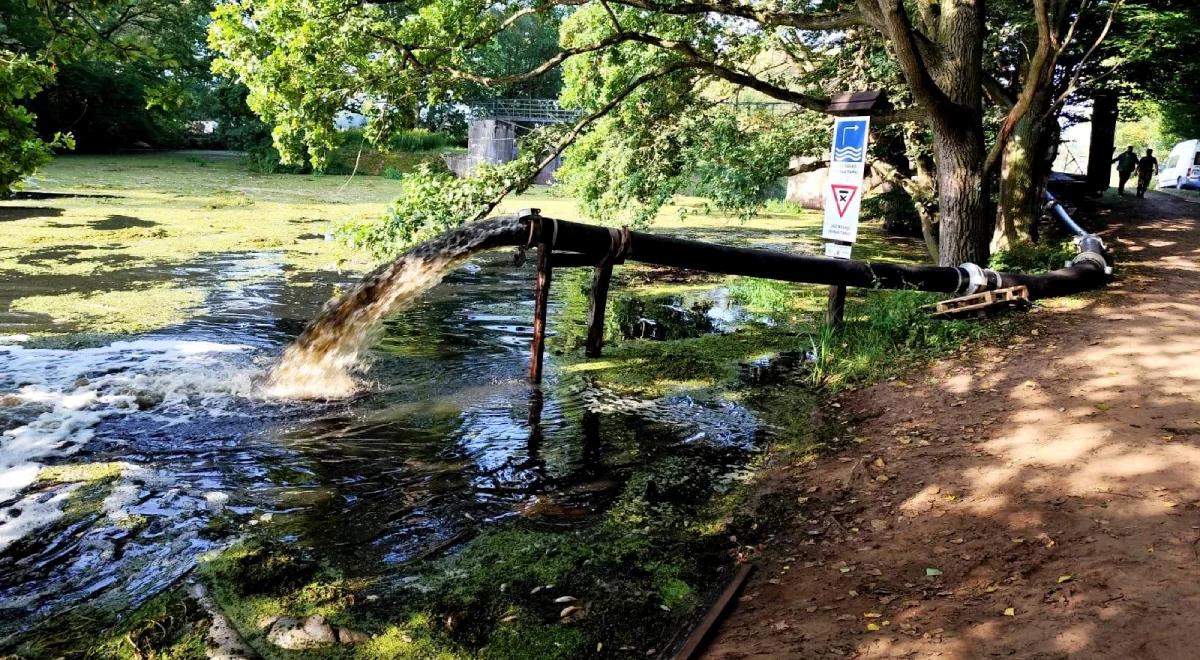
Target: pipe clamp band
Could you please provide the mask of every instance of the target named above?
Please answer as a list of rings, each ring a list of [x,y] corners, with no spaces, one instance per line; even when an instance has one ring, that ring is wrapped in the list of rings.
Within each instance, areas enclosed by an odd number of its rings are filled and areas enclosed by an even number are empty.
[[[529,225],[529,232],[525,247],[530,249],[536,245],[536,238],[540,230],[541,218],[539,209],[533,208],[527,208],[517,212],[516,216],[518,220],[527,220]]]
[[[619,229],[610,227],[608,230],[610,242],[608,253],[604,257],[597,266],[602,267],[623,264],[630,250],[631,244],[631,236],[628,227],[625,226]]]
[[[962,292],[966,295],[970,295],[986,288],[987,282],[987,276],[982,268],[974,263],[967,263],[961,264],[959,268],[967,273],[968,277],[968,283],[966,291]]]
[[[1096,265],[1101,271],[1105,271],[1109,267],[1103,256],[1094,252],[1088,251],[1086,252],[1081,252],[1072,259],[1071,264],[1072,267],[1085,263],[1090,263]]]

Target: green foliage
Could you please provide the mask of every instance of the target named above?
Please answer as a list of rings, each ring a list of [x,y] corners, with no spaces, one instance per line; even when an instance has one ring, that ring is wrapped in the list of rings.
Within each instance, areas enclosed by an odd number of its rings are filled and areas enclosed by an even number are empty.
[[[921,307],[939,300],[939,295],[913,291],[870,291],[860,300],[848,301],[845,327],[840,332],[826,325],[811,337],[812,347],[818,356],[811,373],[814,381],[833,391],[896,374],[918,362],[958,349],[965,341],[983,336],[993,327],[970,321],[933,319]]]
[[[480,210],[495,191],[494,183],[486,179],[457,179],[452,174],[437,172],[426,166],[407,176],[401,196],[383,220],[347,223],[337,228],[336,235],[353,246],[367,249],[380,258],[397,253],[406,247],[430,238],[471,218]]]
[[[921,221],[911,197],[901,189],[897,187],[880,194],[865,197],[862,202],[862,219],[881,221],[884,229],[888,234],[900,236],[915,237],[922,237]]]
[[[989,265],[991,269],[1001,272],[1032,273],[1042,273],[1061,268],[1076,255],[1077,249],[1070,240],[1061,242],[1021,243],[1009,249],[1000,251],[992,256]]]
[[[1118,89],[1134,100],[1146,99],[1155,102],[1161,119],[1163,141],[1161,147],[1173,146],[1175,142],[1200,136],[1200,107],[1195,101],[1194,82],[1200,73],[1200,64],[1195,57],[1196,44],[1200,42],[1200,6],[1189,0],[1134,0],[1121,10],[1113,35],[1105,43],[1110,58],[1104,64],[1121,72],[1110,85]]]
[[[351,245],[369,250],[378,257],[389,257],[408,247],[469,221],[483,217],[510,191],[520,193],[529,187],[536,172],[535,162],[546,149],[546,142],[554,131],[534,132],[523,141],[519,158],[502,165],[480,164],[469,177],[457,178],[442,167],[440,172],[431,164],[422,164],[404,178],[405,183],[401,194],[383,220],[349,223],[338,228],[337,235]]]
[[[424,129],[408,129],[396,133],[388,140],[388,145],[391,149],[405,152],[436,151],[444,149],[451,145],[452,140],[449,135],[439,132],[434,132]]]
[[[21,180],[49,160],[54,147],[70,148],[73,144],[72,136],[57,134],[49,141],[41,140],[35,129],[35,117],[20,102],[32,97],[52,79],[53,71],[51,67],[37,62],[27,56],[0,49],[0,198],[7,197]]]

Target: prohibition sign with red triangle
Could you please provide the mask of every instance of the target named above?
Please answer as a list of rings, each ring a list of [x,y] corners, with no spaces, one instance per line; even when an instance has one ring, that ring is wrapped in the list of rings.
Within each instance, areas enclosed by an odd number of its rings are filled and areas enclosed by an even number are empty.
[[[857,186],[852,186],[837,184],[831,184],[831,186],[839,217],[843,218],[857,190]]]

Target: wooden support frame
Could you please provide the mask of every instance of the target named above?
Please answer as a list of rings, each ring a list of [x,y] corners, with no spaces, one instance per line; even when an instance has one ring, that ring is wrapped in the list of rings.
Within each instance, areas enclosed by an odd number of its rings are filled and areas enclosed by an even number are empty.
[[[844,325],[844,320],[845,304],[847,293],[847,287],[844,285],[832,285],[829,287],[828,300],[828,304],[826,316],[826,323],[835,329],[841,329]]]
[[[529,377],[531,382],[539,386],[542,380],[549,295],[552,279],[551,247],[545,243],[538,243],[538,253],[535,295],[533,335],[531,343],[530,370]]]
[[[1023,285],[986,291],[971,295],[950,299],[921,307],[935,318],[949,318],[982,317],[992,312],[1014,308],[1020,309],[1030,307],[1029,289]]]
[[[604,338],[606,307],[613,268],[611,264],[594,267],[592,284],[587,315],[587,336],[585,348],[585,356],[589,358],[600,357]]]

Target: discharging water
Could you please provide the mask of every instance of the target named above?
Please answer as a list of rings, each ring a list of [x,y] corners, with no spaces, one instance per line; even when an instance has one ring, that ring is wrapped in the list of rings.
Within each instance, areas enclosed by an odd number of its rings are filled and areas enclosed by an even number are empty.
[[[268,530],[351,572],[403,579],[405,562],[462,534],[516,516],[539,514],[556,524],[573,525],[600,513],[638,466],[665,454],[690,456],[735,476],[758,447],[765,430],[754,412],[725,398],[630,399],[558,373],[550,356],[546,384],[537,392],[525,382],[532,317],[533,269],[515,269],[507,254],[475,253],[513,227],[502,222],[477,227],[375,272],[366,284],[326,308],[320,320],[295,336],[346,278],[288,271],[274,252],[214,255],[180,266],[138,270],[138,282],[180,282],[206,290],[205,311],[186,323],[135,338],[85,347],[35,347],[18,333],[38,323],[1,310],[27,286],[17,277],[0,281],[0,371],[0,652],[37,622],[79,606],[130,607],[174,583],[207,551],[223,546],[251,526]],[[552,300],[551,319],[563,303],[561,286]],[[98,282],[57,282],[55,288],[99,285]],[[330,395],[354,390],[357,396],[339,401]]]
[[[341,398],[353,393],[359,385],[353,374],[362,367],[363,351],[376,339],[384,318],[406,307],[423,292],[440,281],[448,269],[479,251],[490,247],[501,237],[518,233],[522,225],[515,217],[503,217],[491,220],[471,223],[418,246],[369,274],[353,290],[330,302],[285,353],[280,363],[272,372],[268,389],[270,395],[288,398]]]

